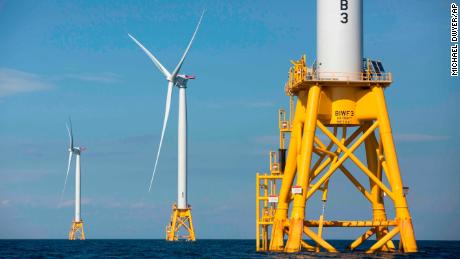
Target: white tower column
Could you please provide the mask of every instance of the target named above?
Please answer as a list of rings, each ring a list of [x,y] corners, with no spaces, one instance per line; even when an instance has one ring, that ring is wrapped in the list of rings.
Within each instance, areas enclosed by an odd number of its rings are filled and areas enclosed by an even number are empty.
[[[187,209],[187,116],[186,93],[186,86],[179,86],[179,101],[178,136],[178,200],[177,205],[178,209]]]
[[[317,0],[317,68],[320,79],[349,80],[360,80],[360,76],[362,65],[362,10],[363,0]]]
[[[80,216],[81,202],[80,203],[81,197],[81,186],[80,182],[81,178],[80,163],[80,152],[76,153],[76,170],[75,189],[75,222],[80,222],[81,220]]]

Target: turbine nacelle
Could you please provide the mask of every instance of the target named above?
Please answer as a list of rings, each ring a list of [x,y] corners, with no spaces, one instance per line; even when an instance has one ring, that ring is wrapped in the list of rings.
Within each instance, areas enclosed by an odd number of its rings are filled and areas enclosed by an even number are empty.
[[[179,75],[176,77],[180,77],[188,80],[189,79],[194,80],[192,79],[196,79],[197,78],[193,75]]]
[[[79,154],[87,149],[84,147],[72,147],[74,148],[69,148],[68,151],[74,154]]]
[[[186,87],[187,83],[188,80],[192,80],[195,79],[195,76],[191,75],[178,75],[176,78],[175,82],[174,82],[176,86],[181,87]]]
[[[166,76],[166,80],[170,82],[174,82],[173,83],[179,78],[186,79],[195,79],[197,78],[193,75],[190,75],[180,74],[178,75],[173,78],[171,74],[171,76]]]

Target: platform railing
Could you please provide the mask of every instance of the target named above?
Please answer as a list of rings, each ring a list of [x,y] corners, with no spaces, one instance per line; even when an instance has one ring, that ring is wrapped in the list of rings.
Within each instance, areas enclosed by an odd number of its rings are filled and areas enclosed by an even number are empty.
[[[291,68],[289,75],[288,80],[285,85],[285,92],[290,93],[292,89],[301,84],[305,82],[339,82],[362,83],[381,83],[388,84],[392,82],[392,73],[364,73],[360,72],[356,73],[332,72],[316,72],[308,71],[305,75],[299,76],[301,73]]]
[[[329,81],[359,81],[380,82],[378,81],[387,82],[392,81],[392,73],[365,73],[359,72],[355,73],[339,72],[315,72],[313,73],[307,73],[303,80],[318,80],[318,81],[322,80]],[[293,83],[299,83],[298,81]]]

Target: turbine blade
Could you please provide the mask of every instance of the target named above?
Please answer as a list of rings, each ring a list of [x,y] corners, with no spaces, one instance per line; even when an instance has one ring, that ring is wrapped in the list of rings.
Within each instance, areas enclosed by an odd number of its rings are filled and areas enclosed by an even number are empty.
[[[63,189],[61,195],[59,204],[60,203],[62,202],[62,200],[64,194],[67,181],[69,172],[70,171],[70,167],[72,158],[72,152],[69,152],[68,164],[65,180]]]
[[[169,81],[168,86],[167,95],[166,99],[165,110],[163,125],[160,141],[157,153],[155,162],[154,169],[150,182],[149,188],[149,192],[150,192],[157,167],[160,154],[163,140],[165,131],[167,125],[170,109],[171,99],[172,93],[172,89],[174,85],[174,83]]]
[[[68,133],[69,137],[69,141],[70,149],[73,149],[74,145],[73,147],[73,137],[72,124],[71,119],[69,116],[69,121],[68,125],[66,122],[66,126]]]
[[[136,39],[130,34],[128,32],[128,36],[144,51],[154,63],[156,67],[160,70],[161,74],[162,72],[166,78],[169,79],[171,75],[167,70],[152,53],[147,49]]]
[[[200,26],[201,22],[205,12],[205,10],[204,9],[200,18],[196,28],[188,45],[184,53],[183,54],[181,59],[173,72],[171,77],[174,78],[176,77],[180,70],[183,63],[190,48],[192,44]]]

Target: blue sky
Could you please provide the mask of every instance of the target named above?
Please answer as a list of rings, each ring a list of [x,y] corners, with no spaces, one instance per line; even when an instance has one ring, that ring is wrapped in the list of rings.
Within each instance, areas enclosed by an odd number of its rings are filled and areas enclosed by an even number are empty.
[[[198,76],[188,87],[189,121],[189,197],[198,238],[255,238],[254,200],[255,172],[267,170],[268,150],[277,148],[277,108],[289,105],[283,89],[291,59],[296,59],[305,53],[310,64],[315,59],[315,1],[291,1],[287,4],[279,1],[0,1],[0,184],[0,238],[66,238],[72,219],[74,180],[70,178],[62,206],[57,206],[65,177],[68,141],[65,124],[68,115],[72,115],[76,144],[89,148],[82,156],[82,213],[88,238],[162,238],[176,197],[177,93],[173,97],[172,111],[156,179],[151,193],[147,192],[162,123],[166,82],[147,57],[126,35],[131,33],[153,52],[169,70],[175,66],[193,31],[202,9],[207,9],[202,27],[181,71]],[[458,154],[460,143],[457,100],[460,96],[457,79],[450,78],[449,1],[367,1],[364,8],[364,56],[382,60],[385,67],[394,74],[394,82],[386,93],[404,181],[411,188],[408,198],[418,239],[460,239],[460,183]],[[332,183],[326,217],[338,219],[367,218],[370,212],[366,203],[339,174]],[[351,238],[360,232],[328,229],[325,235],[330,238]],[[310,217],[317,218],[319,210],[311,210]]]

